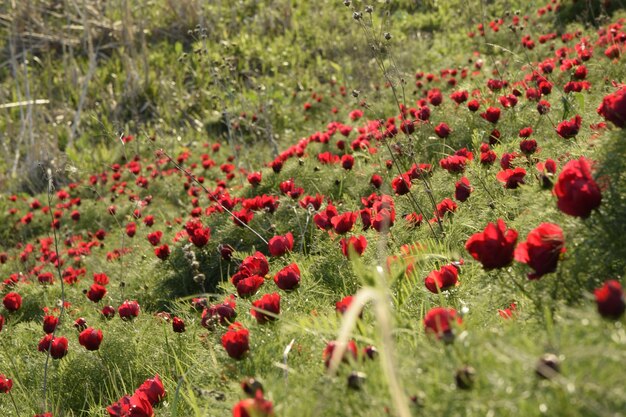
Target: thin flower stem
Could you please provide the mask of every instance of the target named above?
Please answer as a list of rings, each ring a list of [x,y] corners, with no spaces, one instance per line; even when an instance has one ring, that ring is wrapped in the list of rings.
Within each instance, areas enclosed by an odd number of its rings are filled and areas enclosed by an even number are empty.
[[[52,222],[51,226],[53,230],[56,261],[56,269],[58,277],[60,281],[61,289],[61,303],[58,323],[52,333],[52,338],[47,350],[47,354],[44,367],[43,394],[43,411],[45,414],[47,407],[47,385],[49,361],[51,355],[52,341],[54,340],[56,332],[62,324],[62,320],[65,309],[65,289],[63,277],[61,271],[61,262],[58,244],[58,237],[54,223],[54,218],[53,211],[49,210],[50,215]],[[46,173],[45,173],[47,181],[47,199],[48,207],[51,208],[51,198],[52,190],[54,187],[51,169],[48,169]]]
[[[14,407],[16,411],[16,416],[19,417],[20,415],[19,409],[16,402],[14,397],[11,391],[8,392]]]

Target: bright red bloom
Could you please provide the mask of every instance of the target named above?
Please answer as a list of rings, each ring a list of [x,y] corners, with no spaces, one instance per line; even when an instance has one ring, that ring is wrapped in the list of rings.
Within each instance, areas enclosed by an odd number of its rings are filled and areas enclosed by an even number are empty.
[[[352,296],[346,296],[336,303],[335,308],[336,306],[336,312],[343,314],[347,311],[352,302],[354,297]]]
[[[247,398],[240,401],[233,407],[232,413],[233,417],[274,417],[273,406],[271,402],[263,398],[263,394],[261,390],[258,390],[256,394],[255,398]]]
[[[325,209],[321,212],[314,215],[313,219],[318,228],[325,230],[329,230],[332,226],[331,219],[339,214],[334,205],[329,203]]]
[[[3,304],[6,309],[10,312],[14,312],[20,309],[20,308],[22,304],[22,298],[18,293],[14,292],[9,292],[3,299]]]
[[[115,317],[115,309],[111,306],[106,306],[102,308],[101,313],[104,318],[109,319]]]
[[[442,291],[444,291],[458,285],[458,269],[452,265],[444,265],[439,271],[433,271],[425,278],[424,282],[427,289],[431,292],[436,294]]]
[[[107,273],[94,273],[93,276],[93,282],[100,285],[108,285],[109,283],[109,277],[105,274]]]
[[[177,333],[181,333],[185,332],[185,324],[183,320],[178,317],[173,317],[172,322],[173,331]]]
[[[454,308],[434,307],[427,312],[424,318],[424,326],[427,333],[432,333],[436,335],[438,339],[440,339],[445,336],[451,334],[455,322],[460,325],[462,322],[461,317],[457,316],[457,312]]]
[[[506,266],[512,262],[514,254],[514,250],[518,235],[517,231],[513,229],[506,230],[506,225],[502,219],[498,219],[497,224],[492,223],[488,223],[483,232],[476,233],[469,238],[465,245],[466,250],[471,254],[473,258],[480,262],[485,270],[489,270]]]
[[[411,184],[411,179],[407,174],[403,174],[393,179],[391,184],[394,191],[397,195],[402,195],[406,194],[410,192]]]
[[[395,209],[382,208],[376,212],[376,214],[371,221],[371,225],[376,231],[381,232],[388,232],[393,225],[395,220]]]
[[[285,291],[289,291],[294,289],[298,287],[301,279],[301,274],[297,264],[293,263],[280,270],[274,277],[274,281],[279,288]]]
[[[248,182],[254,187],[258,186],[260,183],[262,179],[262,174],[259,170],[259,172],[254,172],[249,174],[247,177]]]
[[[600,115],[620,128],[624,128],[626,125],[626,86],[623,86],[621,89],[604,97],[602,102],[598,108],[597,111]]]
[[[455,212],[458,207],[458,205],[452,200],[448,198],[444,198],[436,207],[436,212],[439,218],[443,218],[443,216],[447,213],[451,213]]]
[[[201,222],[197,221],[191,221],[186,223],[184,227],[188,234],[190,240],[195,246],[200,248],[205,246],[208,242],[211,236],[211,232],[209,227],[204,227]]]
[[[352,155],[346,154],[342,156],[341,161],[342,167],[346,170],[351,170],[354,164],[354,158]]]
[[[526,170],[520,167],[513,169],[506,169],[497,173],[496,177],[500,182],[504,183],[504,187],[508,189],[516,189],[520,184],[524,184],[524,178],[526,174]]]
[[[244,356],[249,349],[249,331],[243,327],[242,323],[236,322],[229,326],[228,331],[222,336],[221,341],[222,345],[230,357],[237,360],[243,359]]]
[[[160,242],[163,234],[162,231],[156,231],[149,234],[148,233],[147,239],[150,243],[153,246],[157,246]]]
[[[355,342],[352,340],[347,343],[342,359],[342,362],[347,363],[351,361],[356,361],[358,357],[358,349]],[[326,367],[328,368],[335,349],[338,345],[336,341],[331,341],[327,343],[327,344],[323,352],[323,359]]]
[[[458,155],[452,155],[447,157],[440,160],[439,165],[444,169],[450,173],[458,173],[463,172],[468,161],[466,157]]]
[[[154,413],[153,408],[146,394],[141,391],[137,391],[131,396],[127,395],[123,397],[118,401],[107,408],[110,417],[153,417]]]
[[[97,330],[93,328],[89,327],[81,332],[79,335],[79,344],[86,348],[89,351],[94,351],[98,350],[103,339],[103,334],[101,330]]]
[[[289,251],[293,250],[293,236],[291,232],[289,232],[283,236],[275,236],[270,239],[269,244],[269,251],[271,255],[276,257],[281,256]]]
[[[139,315],[140,311],[140,307],[137,301],[133,301],[125,300],[118,308],[118,313],[123,320],[133,319]]]
[[[500,117],[501,112],[500,108],[494,107],[490,107],[483,113],[481,113],[481,117],[490,122],[494,124],[496,124],[498,121]]]
[[[557,198],[557,206],[563,212],[570,215],[585,218],[589,217],[591,211],[597,208],[601,203],[602,195],[599,187],[592,177],[589,161],[582,156],[580,159],[571,161],[566,164],[559,176],[553,191]]]
[[[450,127],[445,123],[442,122],[434,128],[435,133],[441,138],[446,138],[450,135],[451,131]]]
[[[469,197],[474,188],[470,184],[468,179],[466,177],[462,177],[459,181],[455,183],[455,199],[461,202],[465,202]]]
[[[133,222],[126,224],[126,233],[129,237],[133,238],[136,233],[136,224]]]
[[[236,280],[238,281],[235,284],[238,295],[243,298],[250,296],[256,293],[260,287],[264,284],[264,277],[257,275],[253,275]]]
[[[52,335],[48,335],[40,341],[39,346],[39,351],[47,352],[49,348],[50,356],[54,359],[61,359],[67,354],[68,350],[68,342],[67,338],[63,337],[56,337],[52,338]],[[44,346],[44,350],[40,349]]]
[[[364,236],[360,235],[359,237],[342,238],[340,241],[342,252],[344,256],[349,257],[351,251],[355,253],[359,256],[362,256],[367,246],[367,240]]]
[[[536,152],[537,148],[537,144],[536,140],[532,139],[527,139],[520,141],[520,150],[526,155],[531,155]]]
[[[616,320],[620,318],[626,309],[626,303],[623,290],[619,282],[615,280],[609,280],[600,288],[594,290],[594,293],[598,311],[603,317],[614,319]]]
[[[357,212],[347,212],[340,215],[335,216],[331,219],[331,223],[335,232],[339,234],[344,234],[348,232],[352,229],[357,218]]]
[[[169,246],[166,244],[163,245],[158,247],[154,249],[154,252],[157,257],[162,260],[166,260],[169,256],[171,252]]]
[[[4,326],[5,322],[4,316],[0,315],[0,332],[1,332]]]
[[[163,384],[158,374],[156,374],[154,378],[150,378],[144,381],[140,387],[135,391],[135,395],[138,393],[143,393],[147,398],[151,405],[153,406],[157,404],[166,396],[166,392]]]
[[[92,284],[86,295],[89,300],[93,302],[99,302],[104,297],[107,292],[107,288],[103,286],[98,284]]]
[[[49,315],[48,315],[44,317],[43,325],[43,329],[46,334],[52,334],[55,330],[59,322],[59,321],[58,317]]]
[[[515,250],[514,257],[518,262],[525,263],[535,270],[533,273],[528,274],[528,279],[538,279],[547,274],[556,271],[557,265],[560,255],[566,251],[563,233],[561,228],[558,225],[550,223],[542,223],[528,234],[526,241],[519,244]]]
[[[259,310],[263,310],[274,314],[275,315],[279,315],[280,311],[280,295],[277,293],[263,295],[259,300],[252,302],[253,307],[250,311],[251,315],[255,318],[259,324],[264,324],[269,321],[274,321],[276,317],[270,316]]]
[[[559,136],[563,138],[567,139],[575,137],[578,133],[581,126],[582,120],[580,115],[576,115],[575,117],[569,120],[564,120],[558,124],[556,130]]]
[[[8,378],[4,375],[0,373],[0,393],[8,393],[12,388],[12,380]]]

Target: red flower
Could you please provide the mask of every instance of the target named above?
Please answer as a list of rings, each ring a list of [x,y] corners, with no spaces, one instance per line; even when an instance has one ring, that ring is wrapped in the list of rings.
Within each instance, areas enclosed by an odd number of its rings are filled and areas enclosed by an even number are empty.
[[[184,227],[187,232],[189,236],[190,241],[197,247],[201,248],[205,246],[208,242],[211,236],[211,232],[209,227],[204,227],[201,222],[197,221],[191,221],[186,223]]]
[[[52,338],[52,335],[47,335],[40,341],[39,345],[38,350],[44,352],[50,351],[50,356],[54,359],[61,359],[67,354],[68,350],[68,342],[67,338],[63,337],[58,337]]]
[[[153,406],[159,403],[166,395],[163,383],[157,373],[154,378],[150,378],[144,381],[140,387],[135,391],[135,396],[139,393],[143,393],[147,398],[151,405]]]
[[[435,334],[438,339],[452,335],[453,323],[462,324],[461,318],[457,316],[456,310],[452,308],[436,307],[429,310],[424,317],[424,324],[426,332]]]
[[[352,155],[346,154],[342,156],[341,161],[342,167],[346,170],[351,170],[354,164],[354,158]]]
[[[526,155],[531,155],[536,152],[537,148],[537,142],[533,139],[525,139],[527,140],[522,140],[520,143],[520,150]]]
[[[556,129],[558,135],[563,138],[568,139],[574,137],[578,134],[581,124],[582,120],[580,115],[576,115],[575,117],[569,120],[565,120],[559,123]]]
[[[271,255],[276,257],[281,256],[287,252],[293,250],[293,236],[291,232],[289,232],[283,236],[275,236],[270,239],[269,244],[269,251]]]
[[[512,229],[506,230],[506,225],[502,219],[498,219],[497,224],[492,223],[488,223],[483,232],[476,233],[469,238],[465,245],[466,250],[471,254],[473,258],[480,262],[485,270],[500,268],[509,265],[513,260],[515,244],[517,240],[518,234],[516,230]]]
[[[500,117],[501,110],[499,108],[495,107],[490,107],[483,113],[481,113],[481,117],[490,122],[494,124],[496,124],[498,121]]]
[[[411,182],[410,178],[407,174],[403,174],[393,179],[391,184],[394,191],[397,195],[403,195],[409,193],[411,186]]]
[[[153,408],[146,394],[141,391],[137,391],[131,396],[127,395],[123,397],[118,401],[107,408],[110,417],[153,417],[154,413]]]
[[[363,254],[367,246],[367,241],[364,236],[360,235],[358,238],[353,236],[347,239],[343,237],[340,241],[341,246],[343,255],[350,258],[350,253],[353,252],[359,256]]]
[[[22,304],[22,298],[18,293],[14,292],[9,292],[3,299],[3,304],[6,309],[10,312],[14,312],[20,309],[20,308]]]
[[[349,363],[351,360],[356,361],[358,357],[358,349],[355,342],[351,340],[347,344],[342,358],[342,362]],[[323,352],[323,359],[326,367],[329,367],[332,356],[334,351],[338,346],[337,341],[331,341],[327,343],[327,344]]]
[[[169,256],[171,252],[169,246],[166,244],[163,245],[154,249],[154,252],[157,257],[162,260],[166,260]]]
[[[233,408],[232,413],[233,417],[274,417],[273,406],[271,402],[263,398],[263,394],[261,390],[258,390],[256,394],[255,398],[247,398],[238,402]]]
[[[264,277],[257,275],[253,275],[236,280],[238,281],[235,284],[238,295],[243,298],[250,296],[256,293],[260,287],[264,282]]]
[[[103,286],[98,284],[92,284],[86,295],[89,300],[93,302],[99,302],[104,297],[107,292],[107,288]]]
[[[508,189],[516,189],[520,184],[524,184],[524,178],[526,174],[525,169],[519,167],[514,169],[506,169],[497,173],[496,177],[500,182],[504,183],[504,187]]]
[[[97,330],[93,328],[89,327],[81,332],[79,335],[79,344],[86,348],[89,351],[95,351],[99,349],[101,343],[103,338],[103,334],[101,330]]]
[[[395,210],[393,209],[383,208],[379,210],[371,221],[371,225],[376,231],[381,232],[387,232],[393,226],[395,218]]]
[[[177,333],[181,333],[185,332],[185,324],[183,320],[178,317],[174,317],[172,321],[172,323],[173,331]]]
[[[59,321],[58,317],[49,315],[48,315],[44,317],[43,325],[43,329],[46,334],[52,334],[55,330],[57,326]]]
[[[458,155],[452,155],[447,157],[440,160],[439,165],[444,169],[450,173],[459,173],[464,171],[468,160],[466,157]]]
[[[8,393],[12,388],[12,380],[8,378],[4,375],[0,373],[0,393]]]
[[[562,229],[558,225],[550,223],[543,223],[528,234],[526,241],[519,244],[514,253],[515,260],[528,265],[536,271],[527,275],[529,279],[538,279],[544,275],[555,271],[560,255],[566,251]]]
[[[597,208],[601,203],[602,195],[599,187],[592,177],[589,161],[583,157],[579,159],[568,162],[560,174],[554,188],[553,192],[557,197],[557,205],[560,210],[569,215],[585,218],[589,217],[591,211]]]
[[[441,291],[444,291],[458,285],[458,269],[452,265],[444,265],[439,271],[433,271],[426,277],[424,282],[427,289],[433,293],[437,294]]]
[[[602,102],[596,111],[607,120],[610,121],[620,128],[624,128],[626,125],[626,86],[623,86],[621,89],[604,97]]]
[[[136,233],[136,224],[133,222],[126,224],[126,233],[129,237],[133,238]]]
[[[443,218],[443,216],[447,213],[451,213],[455,212],[458,206],[454,201],[448,198],[446,198],[440,202],[436,207],[436,211],[439,218]]]
[[[623,290],[619,282],[615,280],[609,280],[600,288],[594,290],[595,297],[599,314],[606,318],[619,319],[626,309],[626,304]]]
[[[260,183],[262,179],[262,174],[259,170],[259,172],[254,172],[249,174],[247,177],[248,182],[254,187],[258,186]]]
[[[118,308],[118,313],[123,320],[126,320],[134,318],[138,316],[140,312],[140,307],[137,301],[131,301],[125,300]]]
[[[104,318],[109,319],[113,318],[115,315],[115,309],[111,306],[106,306],[102,308],[101,313]]]
[[[294,289],[298,287],[301,279],[301,274],[297,264],[293,263],[280,270],[274,277],[274,281],[279,288],[285,291],[289,291]]]
[[[447,124],[442,122],[434,128],[435,133],[441,138],[447,138],[451,132],[450,128]]]
[[[335,216],[331,219],[331,223],[336,233],[340,234],[344,234],[351,230],[357,218],[357,212],[347,212],[340,215]]]
[[[243,327],[242,323],[236,322],[229,326],[228,330],[221,338],[222,345],[230,357],[237,360],[241,360],[249,349],[249,331]]]
[[[321,212],[314,215],[313,219],[317,226],[319,228],[323,230],[328,230],[332,227],[331,220],[334,217],[338,215],[338,211],[332,204],[328,204],[325,210]]]
[[[370,180],[370,184],[374,186],[374,187],[378,189],[379,188],[382,186],[383,180],[381,176],[377,174],[373,174]]]
[[[159,244],[163,234],[162,231],[156,231],[149,234],[148,233],[147,239],[151,244],[152,246],[156,246]]]
[[[259,310],[263,310],[277,315],[280,313],[280,295],[277,293],[263,295],[259,300],[252,302],[253,307],[250,311],[251,315],[256,319],[259,324],[264,324],[269,321],[273,321],[276,319],[274,317],[270,316]]]
[[[93,279],[94,283],[101,285],[108,285],[109,283],[109,277],[104,273],[94,273],[93,275]]]
[[[5,322],[4,316],[0,315],[0,332],[1,332],[4,326]]]
[[[459,181],[455,183],[455,198],[461,202],[465,202],[469,197],[474,188],[470,186],[469,180],[465,177],[462,177]]]
[[[335,308],[336,306],[336,312],[343,314],[347,311],[352,302],[354,297],[352,296],[346,296],[336,303]]]

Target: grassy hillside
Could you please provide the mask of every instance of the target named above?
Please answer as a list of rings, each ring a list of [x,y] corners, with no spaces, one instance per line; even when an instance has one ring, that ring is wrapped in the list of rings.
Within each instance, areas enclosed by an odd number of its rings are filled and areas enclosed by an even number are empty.
[[[0,129],[4,153],[0,161],[0,297],[0,416],[111,416],[453,416],[618,416],[626,409],[621,366],[626,358],[624,320],[625,233],[626,15],[620,2],[412,1],[332,1],[244,0],[237,2],[165,1],[60,3],[40,0],[5,4],[1,10]]]

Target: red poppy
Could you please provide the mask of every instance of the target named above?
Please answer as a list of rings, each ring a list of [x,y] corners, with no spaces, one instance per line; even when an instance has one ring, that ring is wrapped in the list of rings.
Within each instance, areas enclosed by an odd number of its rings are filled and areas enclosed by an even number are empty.
[[[598,313],[604,317],[612,319],[619,319],[626,309],[626,304],[623,290],[619,282],[615,280],[608,280],[602,287],[595,290],[594,292]]]
[[[8,393],[12,388],[12,380],[8,378],[4,375],[0,373],[0,393]]]
[[[144,381],[140,386],[135,392],[135,394],[140,393],[145,394],[148,400],[152,406],[157,404],[166,396],[166,392],[163,384],[158,374],[153,377],[155,378],[150,378]]]
[[[107,292],[107,288],[103,286],[98,284],[92,284],[86,295],[89,300],[93,302],[99,302],[104,297]]]
[[[556,271],[557,265],[560,255],[566,251],[563,233],[561,228],[558,225],[550,223],[542,223],[528,234],[526,241],[519,244],[515,250],[514,255],[516,261],[529,265],[535,271],[528,274],[528,278],[532,280],[541,278],[544,275]]]
[[[458,269],[452,265],[445,265],[437,271],[433,271],[425,278],[424,282],[427,289],[431,292],[436,294],[454,287],[458,285]]]
[[[451,131],[450,127],[445,123],[442,122],[434,128],[435,133],[441,138],[446,138],[450,135]]]
[[[360,256],[363,254],[367,246],[367,241],[364,236],[360,235],[359,237],[342,238],[340,241],[341,246],[343,255],[350,258],[350,253],[352,252]]]
[[[147,239],[150,243],[152,246],[156,246],[159,244],[163,234],[161,231],[156,231],[147,235]]]
[[[52,334],[55,330],[59,322],[59,321],[58,317],[49,315],[48,315],[44,317],[43,325],[43,329],[46,334]]]
[[[135,318],[139,315],[140,311],[140,307],[137,301],[133,301],[125,300],[118,308],[118,313],[123,320],[127,320]]]
[[[154,252],[157,257],[162,260],[166,260],[169,256],[171,252],[169,246],[166,244],[163,245],[158,247],[154,249]]]
[[[263,295],[259,300],[252,302],[253,307],[250,311],[251,315],[256,319],[259,324],[264,324],[269,321],[274,321],[275,317],[268,315],[263,312],[258,310],[263,310],[267,312],[272,313],[275,315],[279,315],[280,311],[280,295],[277,293]]]
[[[500,108],[494,107],[489,107],[485,112],[481,113],[481,117],[490,122],[494,124],[496,124],[498,121],[500,117],[501,112]]]
[[[391,184],[394,191],[397,195],[402,195],[406,194],[410,192],[411,184],[411,179],[407,174],[403,174],[393,179]]]
[[[291,232],[289,232],[283,236],[276,236],[272,237],[269,241],[269,251],[271,255],[276,257],[281,256],[289,251],[293,250],[293,236]]]
[[[178,317],[174,317],[172,320],[172,325],[173,331],[177,333],[181,333],[185,332],[185,324],[183,320]]]
[[[14,312],[20,309],[20,308],[22,304],[22,298],[18,293],[14,292],[9,292],[3,299],[3,304],[6,309],[10,312]]]
[[[439,165],[444,169],[450,173],[458,173],[463,172],[468,161],[466,157],[458,155],[452,155],[447,157],[440,160]]]
[[[619,90],[604,97],[602,102],[597,109],[597,113],[620,128],[624,128],[626,125],[626,86],[622,86]]]
[[[285,291],[289,291],[294,289],[298,287],[301,279],[301,274],[297,264],[293,263],[280,270],[274,277],[274,281],[277,286],[281,289]]]
[[[514,189],[518,188],[520,184],[524,184],[524,178],[526,174],[526,170],[519,167],[514,169],[506,169],[497,173],[496,177],[500,182],[504,183],[504,187],[508,189]]]
[[[258,186],[260,183],[262,179],[262,174],[259,170],[259,172],[254,172],[249,174],[247,177],[248,182],[254,187]]]
[[[470,184],[468,179],[466,177],[462,177],[460,180],[455,183],[455,199],[461,202],[465,202],[469,197],[474,188]]]
[[[453,335],[453,327],[455,322],[460,325],[462,322],[461,317],[458,316],[456,310],[452,308],[434,307],[427,312],[423,320],[425,329],[427,333],[431,333],[436,335],[438,339],[447,338]]]
[[[342,358],[342,362],[347,363],[351,361],[356,361],[358,357],[358,349],[355,342],[351,340],[347,344]],[[323,359],[326,367],[328,368],[334,352],[338,345],[336,341],[331,341],[327,343],[327,344],[323,352]]]
[[[81,332],[79,336],[79,344],[86,348],[89,351],[94,351],[98,350],[103,339],[103,334],[101,330],[97,330],[93,328],[89,327]]]
[[[492,223],[488,223],[483,232],[476,233],[469,238],[465,245],[466,250],[471,254],[473,258],[480,262],[485,270],[500,268],[508,265],[512,262],[514,254],[514,250],[518,235],[517,231],[513,229],[506,230],[506,225],[502,219],[498,219],[496,224]]]
[[[591,211],[597,208],[601,203],[602,195],[599,187],[592,177],[589,161],[582,156],[580,159],[571,161],[566,164],[559,176],[553,191],[557,198],[557,205],[560,210],[569,215],[585,218],[589,217]]]
[[[236,281],[235,285],[238,295],[243,298],[250,296],[256,293],[260,287],[264,284],[264,277],[257,275],[253,275],[241,278]]]
[[[558,135],[563,138],[567,139],[575,137],[578,133],[581,126],[582,120],[580,115],[576,115],[575,117],[569,120],[565,120],[559,123],[556,129]]]
[[[347,212],[340,215],[335,216],[331,219],[331,223],[335,232],[339,234],[344,234],[348,232],[352,229],[357,218],[357,212]]]
[[[137,391],[131,396],[127,395],[123,397],[115,403],[108,407],[106,407],[110,417],[153,417],[154,415],[153,407],[145,393],[141,391]]]
[[[237,360],[243,359],[244,356],[249,349],[249,331],[243,327],[242,323],[236,322],[229,326],[228,331],[222,336],[221,341],[222,345],[230,357]]]
[[[258,390],[255,395],[255,398],[247,398],[240,401],[233,407],[232,413],[233,417],[273,417],[274,415],[272,402],[264,399],[262,390]]]

